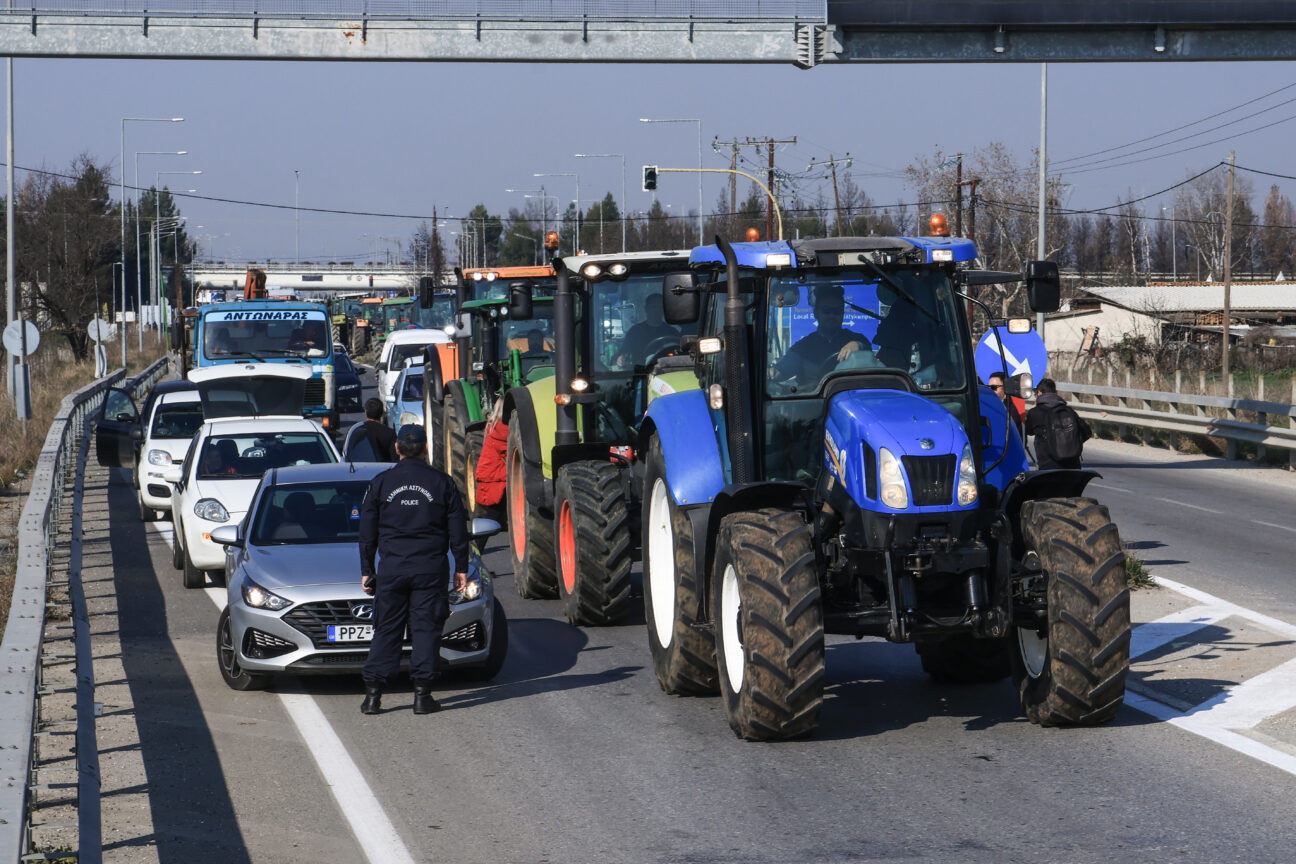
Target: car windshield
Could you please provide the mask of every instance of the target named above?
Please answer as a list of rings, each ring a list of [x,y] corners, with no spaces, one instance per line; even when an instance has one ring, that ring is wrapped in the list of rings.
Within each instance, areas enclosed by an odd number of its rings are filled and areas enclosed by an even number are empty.
[[[396,344],[392,346],[388,361],[388,370],[397,372],[404,368],[405,361],[412,358],[421,359],[429,343],[416,343]]]
[[[906,373],[920,391],[956,391],[965,387],[966,373],[957,335],[957,308],[948,276],[939,268],[893,269],[887,273],[912,301],[868,271],[847,269],[775,276],[770,280],[767,331],[768,394],[776,398],[813,394],[832,373],[886,368]]]
[[[236,360],[242,358],[281,358],[285,357],[318,358],[328,357],[333,352],[325,312],[311,310],[300,312],[294,311],[281,312],[212,312],[203,320],[203,355],[210,360]],[[258,315],[295,316],[291,318],[257,318]]]
[[[421,402],[423,398],[423,380],[422,367],[412,367],[410,371],[406,373],[403,387],[400,394],[400,401],[413,402]]]
[[[203,424],[203,410],[200,402],[184,402],[172,404],[162,404],[155,411],[149,437],[155,439],[190,439],[197,433]]]
[[[599,371],[620,371],[629,373],[637,366],[644,366],[658,353],[679,346],[682,337],[696,332],[696,325],[682,327],[666,323],[663,315],[662,292],[664,272],[634,273],[622,281],[603,281],[595,284],[590,318],[594,325],[593,329],[595,368]]]
[[[270,469],[298,465],[329,463],[337,461],[332,448],[322,434],[311,432],[266,432],[209,436],[204,443],[198,460],[197,478],[204,479],[258,478]]]
[[[274,487],[263,494],[252,524],[251,543],[256,546],[325,543],[355,543],[358,538],[360,509],[369,485],[367,481],[340,480],[326,483],[294,483]]]

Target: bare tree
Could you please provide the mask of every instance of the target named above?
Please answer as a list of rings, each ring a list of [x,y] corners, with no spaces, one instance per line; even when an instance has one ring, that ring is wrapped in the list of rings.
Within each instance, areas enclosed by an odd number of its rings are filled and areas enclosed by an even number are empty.
[[[1292,270],[1293,258],[1293,231],[1296,227],[1296,212],[1290,199],[1281,194],[1277,185],[1272,185],[1264,208],[1264,224],[1259,237],[1259,266],[1273,278],[1280,272],[1288,273]]]
[[[1223,170],[1215,170],[1194,179],[1178,189],[1175,196],[1176,212],[1189,242],[1200,257],[1209,279],[1222,279],[1225,256],[1225,224],[1227,209],[1227,173]],[[1234,273],[1253,266],[1249,256],[1257,233],[1256,217],[1250,202],[1253,196],[1252,184],[1245,176],[1236,176],[1234,184],[1232,242],[1230,251]]]

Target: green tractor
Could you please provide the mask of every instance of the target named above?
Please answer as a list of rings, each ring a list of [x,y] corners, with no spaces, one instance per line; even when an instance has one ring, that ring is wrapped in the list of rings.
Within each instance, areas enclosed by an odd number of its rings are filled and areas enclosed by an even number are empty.
[[[509,391],[503,398],[503,416],[508,418],[505,492],[514,574],[519,593],[529,597],[560,597],[570,622],[584,626],[613,624],[624,617],[629,605],[632,563],[639,557],[640,496],[642,467],[638,428],[650,403],[660,396],[698,388],[692,360],[680,350],[696,328],[671,326],[663,318],[662,284],[667,274],[688,270],[689,251],[659,251],[591,256],[570,256],[554,261],[558,269],[554,311],[556,337],[555,374]]]
[[[501,395],[528,382],[553,375],[553,267],[472,268],[461,273],[454,301],[458,319],[443,328],[455,337],[455,343],[429,346],[424,356],[424,424],[432,444],[429,449],[432,462],[452,477],[469,512],[485,511],[495,503],[479,504],[476,473],[489,421]]]

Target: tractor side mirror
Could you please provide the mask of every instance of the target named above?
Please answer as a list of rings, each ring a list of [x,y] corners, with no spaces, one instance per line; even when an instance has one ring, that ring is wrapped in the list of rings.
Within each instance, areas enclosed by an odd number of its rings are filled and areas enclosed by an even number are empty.
[[[424,309],[432,308],[437,285],[437,280],[431,276],[423,276],[419,278],[418,287],[420,307]]]
[[[1027,263],[1024,278],[1026,282],[1030,307],[1034,312],[1056,312],[1060,306],[1060,278],[1057,264],[1050,261],[1032,261]]]
[[[456,299],[456,312],[470,297],[468,284],[463,275],[461,268],[457,267],[453,269],[456,279],[455,289]]]
[[[533,314],[532,301],[532,284],[528,281],[510,283],[509,291],[509,300],[508,313],[510,318],[514,320],[530,320]]]
[[[663,281],[663,311],[666,322],[675,325],[695,323],[699,317],[701,297],[698,290],[696,273],[688,272],[667,274]]]

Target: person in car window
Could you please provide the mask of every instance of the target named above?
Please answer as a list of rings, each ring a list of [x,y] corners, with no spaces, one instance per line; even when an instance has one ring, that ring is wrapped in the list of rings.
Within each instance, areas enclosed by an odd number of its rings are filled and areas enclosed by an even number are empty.
[[[437,667],[442,629],[449,612],[447,550],[455,560],[454,588],[460,592],[466,587],[469,555],[469,538],[466,516],[458,490],[448,475],[426,463],[426,431],[417,423],[402,426],[396,439],[401,461],[371,481],[361,508],[358,538],[363,590],[375,597],[373,638],[363,672],[366,694],[360,710],[365,714],[378,714],[384,685],[399,672],[403,637],[407,625],[414,641],[409,670],[415,687],[413,712],[420,715],[440,710],[431,693]],[[375,572],[375,555],[380,553],[379,567]]]
[[[669,338],[677,344],[681,336],[678,328],[665,322],[663,297],[659,294],[650,294],[645,299],[645,318],[629,328],[624,337],[617,359],[618,365],[633,364],[642,364],[647,363],[649,347],[662,340],[663,344],[657,347],[666,347],[664,341]]]
[[[845,306],[844,293],[840,286],[824,285],[815,290],[812,308],[816,323],[816,330],[797,341],[775,366],[773,377],[777,379],[797,379],[802,383],[818,381],[854,352],[872,347],[868,337],[843,327]]]

